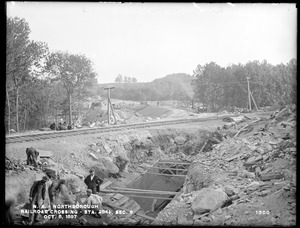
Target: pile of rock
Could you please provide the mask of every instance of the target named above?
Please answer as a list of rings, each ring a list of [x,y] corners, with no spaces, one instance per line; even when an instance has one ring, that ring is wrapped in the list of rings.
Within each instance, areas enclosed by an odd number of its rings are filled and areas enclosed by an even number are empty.
[[[247,225],[253,224],[258,226],[259,218],[253,213],[269,213],[267,218],[261,219],[260,224],[269,225],[295,225],[296,164],[296,126],[295,115],[296,107],[292,105],[272,114],[269,119],[258,119],[250,124],[245,123],[246,132],[242,131],[230,137],[225,137],[223,141],[212,146],[213,150],[193,156],[191,165],[184,184],[183,193],[178,199],[173,201],[158,215],[156,224],[211,225]],[[268,210],[257,209],[256,212],[245,210],[245,207],[250,208],[259,205],[261,209],[263,204],[268,204]],[[280,211],[279,200],[283,201],[282,205],[289,204],[286,208],[281,209],[281,214],[273,211]],[[186,210],[177,214],[177,210],[182,210],[186,206]]]
[[[99,168],[101,168],[104,172],[108,174],[107,178],[111,176],[116,178],[120,177],[119,172],[128,172],[129,158],[128,160],[127,154],[123,146],[121,145],[117,145],[113,148],[103,141],[104,142],[94,143],[90,144],[88,150],[89,154],[93,160],[98,161],[99,161]]]
[[[19,160],[17,160],[13,158],[9,158],[5,157],[5,171],[12,170],[16,171],[20,170],[24,170],[25,168],[24,164]]]

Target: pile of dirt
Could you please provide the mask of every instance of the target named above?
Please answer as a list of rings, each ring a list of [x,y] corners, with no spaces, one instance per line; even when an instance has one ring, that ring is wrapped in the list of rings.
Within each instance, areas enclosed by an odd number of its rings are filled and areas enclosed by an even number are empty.
[[[183,193],[178,199],[173,201],[158,215],[156,224],[207,225],[232,225],[269,226],[273,225],[288,226],[295,225],[296,217],[296,140],[295,136],[296,126],[296,106],[292,105],[273,113],[269,118],[258,118],[254,121],[248,120],[238,130],[236,126],[223,131],[229,135],[221,143],[213,145],[213,150],[206,152],[199,153],[194,157],[184,184]],[[216,197],[211,198],[208,194],[203,194],[200,190],[208,188],[210,193],[216,190],[224,192],[228,197],[217,201]],[[199,206],[195,207],[196,202],[202,202]],[[201,210],[194,210],[200,206]]]

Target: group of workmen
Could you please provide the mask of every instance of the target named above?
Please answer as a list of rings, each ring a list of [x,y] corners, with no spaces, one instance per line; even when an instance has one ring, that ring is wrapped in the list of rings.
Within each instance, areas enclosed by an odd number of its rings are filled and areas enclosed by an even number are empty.
[[[84,182],[87,186],[87,198],[83,204],[86,205],[98,205],[97,209],[100,210],[102,206],[102,197],[97,194],[97,192],[100,192],[100,185],[104,182],[101,178],[95,175],[95,171],[91,169],[89,174],[84,180]],[[43,176],[41,180],[35,181],[30,189],[29,195],[30,209],[33,210],[38,210],[42,209],[45,201],[46,195],[46,184],[51,178],[47,176]],[[52,208],[55,202],[55,198],[60,192],[63,195],[69,195],[68,192],[67,181],[63,180],[52,180],[52,182],[48,189],[49,196],[50,202],[50,207]],[[29,214],[28,225],[32,225],[35,222],[39,222],[38,218],[38,214],[32,211]],[[8,219],[7,223],[14,224],[13,217],[15,216],[7,215]],[[70,197],[69,201],[66,202],[70,204],[76,202]],[[96,216],[101,217],[100,214]]]
[[[66,180],[60,178],[55,174],[46,172],[46,176],[44,176],[40,181],[35,181],[30,189],[29,197],[30,209],[35,210],[41,209],[44,204],[46,193],[46,184],[51,178],[51,183],[48,189],[48,192],[50,201],[50,205],[51,209],[56,201],[56,197],[60,195],[63,196],[63,203],[71,204],[77,201],[78,203],[78,198],[74,201],[69,193],[69,189]],[[84,180],[84,182],[87,186],[87,198],[83,204],[88,205],[98,205],[99,210],[102,206],[102,197],[97,194],[97,192],[100,192],[100,186],[103,182],[103,179],[95,175],[95,171],[91,168],[90,173]],[[5,223],[10,225],[14,223],[14,211],[15,199],[11,198],[5,201]],[[26,149],[27,159],[27,165],[32,165],[37,168],[41,162],[38,161],[39,153],[38,151],[31,147]],[[29,216],[28,225],[32,225],[34,221],[38,221],[37,216],[38,218],[38,213],[30,213]]]

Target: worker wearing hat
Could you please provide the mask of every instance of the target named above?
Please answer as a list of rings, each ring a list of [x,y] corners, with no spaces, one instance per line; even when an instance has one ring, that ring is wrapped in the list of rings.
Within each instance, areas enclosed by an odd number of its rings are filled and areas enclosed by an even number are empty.
[[[95,214],[98,216],[96,217],[101,217],[101,213],[100,215],[99,211],[102,209],[102,201],[103,201],[102,197],[97,194],[93,194],[91,189],[87,189],[86,194],[87,192],[87,198],[83,204],[86,205],[96,205],[98,206],[91,209],[99,213]]]
[[[34,182],[30,190],[29,198],[31,209],[32,210],[37,210],[42,208],[40,207],[44,204],[46,189],[46,182],[50,179],[46,176],[43,176],[41,180],[37,181]],[[34,221],[38,221],[37,218],[38,214],[34,213],[30,213],[29,218],[29,225],[32,225]]]
[[[96,177],[95,172],[92,168],[89,172],[90,172],[90,175],[87,176],[84,181],[87,186],[88,189],[91,189],[93,194],[96,194],[97,190],[98,187],[98,191],[99,193],[99,188],[100,186],[103,182],[103,180],[97,176]]]

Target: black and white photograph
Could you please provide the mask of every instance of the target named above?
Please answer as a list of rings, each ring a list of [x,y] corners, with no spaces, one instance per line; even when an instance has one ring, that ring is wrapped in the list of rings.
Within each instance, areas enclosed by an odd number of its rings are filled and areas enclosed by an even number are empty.
[[[271,227],[276,226],[296,226],[296,188],[297,38],[297,3],[270,3],[122,2],[46,2],[6,1],[6,65],[4,113],[5,143],[5,208],[2,225],[35,226],[247,226]]]

